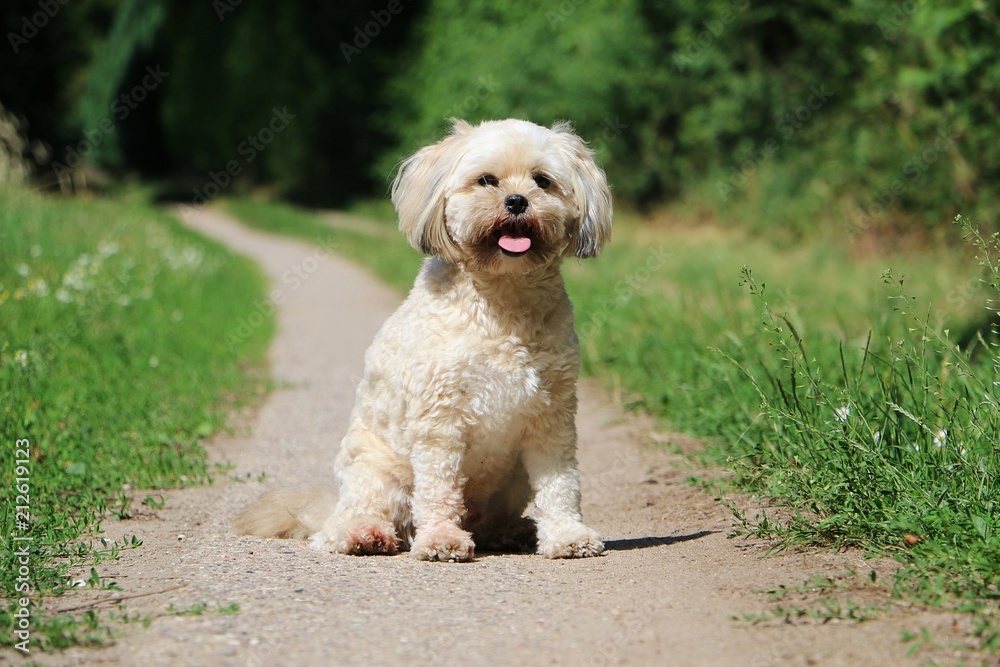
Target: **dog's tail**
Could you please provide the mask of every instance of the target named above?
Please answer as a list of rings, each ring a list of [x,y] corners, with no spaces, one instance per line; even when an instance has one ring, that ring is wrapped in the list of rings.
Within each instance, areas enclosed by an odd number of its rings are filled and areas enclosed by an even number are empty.
[[[331,489],[319,488],[286,488],[274,488],[267,492],[240,512],[234,520],[234,528],[239,534],[279,538],[304,539],[318,531],[325,520],[333,514],[336,502],[335,496]]]

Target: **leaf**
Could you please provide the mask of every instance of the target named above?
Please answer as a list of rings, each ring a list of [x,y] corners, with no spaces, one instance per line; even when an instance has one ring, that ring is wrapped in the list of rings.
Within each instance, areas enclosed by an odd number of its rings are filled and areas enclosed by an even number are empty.
[[[976,515],[971,517],[973,526],[976,531],[984,540],[988,539],[988,523],[983,517]]]

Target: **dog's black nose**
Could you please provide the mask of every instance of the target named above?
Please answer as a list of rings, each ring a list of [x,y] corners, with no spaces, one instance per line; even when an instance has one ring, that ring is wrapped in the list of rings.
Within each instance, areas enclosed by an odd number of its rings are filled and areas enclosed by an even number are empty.
[[[504,203],[507,210],[514,215],[518,215],[524,212],[528,206],[528,200],[523,195],[517,194],[512,194],[505,198]]]

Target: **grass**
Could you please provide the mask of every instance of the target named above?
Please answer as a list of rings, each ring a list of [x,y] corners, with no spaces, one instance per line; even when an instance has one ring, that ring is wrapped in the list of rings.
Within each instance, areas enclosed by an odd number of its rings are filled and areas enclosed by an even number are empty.
[[[141,546],[141,537],[132,535],[119,544],[93,539],[108,518],[128,518],[131,498],[126,489],[164,489],[211,480],[201,440],[223,427],[231,406],[260,391],[260,370],[273,325],[266,319],[235,347],[217,334],[239,319],[264,292],[266,279],[255,265],[184,229],[171,217],[141,202],[46,198],[6,190],[0,193],[0,433],[6,454],[0,475],[6,501],[1,504],[0,588],[8,602],[0,612],[0,641],[5,647],[15,643],[21,597],[30,601],[32,651],[106,640],[108,628],[95,611],[65,615],[53,614],[54,599],[74,586],[67,576],[71,567],[98,566],[124,549]],[[146,499],[152,506],[163,501],[153,493]],[[90,579],[100,582],[96,568]]]
[[[996,483],[1000,425],[992,392],[997,360],[989,342],[970,335],[990,316],[985,307],[998,286],[998,239],[978,239],[968,225],[983,265],[978,269],[971,250],[956,245],[875,256],[843,239],[815,237],[810,241],[771,240],[711,226],[692,229],[625,214],[617,217],[615,239],[598,261],[568,262],[564,273],[576,307],[585,373],[601,378],[627,407],[651,412],[669,427],[700,435],[710,444],[701,457],[734,471],[732,489],[753,492],[782,509],[751,518],[736,513],[736,530],[774,539],[777,545],[851,546],[896,557],[904,566],[894,578],[894,593],[926,603],[972,612],[976,637],[984,651],[998,648],[997,625],[991,615],[1000,583],[1000,495]],[[418,261],[400,234],[375,236],[334,230],[311,213],[276,204],[232,202],[229,210],[259,227],[317,241],[330,238],[397,287],[408,288]],[[814,610],[822,618],[864,619],[872,611],[845,600],[843,608]],[[974,354],[956,348],[959,339],[973,342]],[[387,212],[379,208],[383,226],[390,230]],[[787,608],[784,616],[811,612]]]
[[[979,355],[958,347],[946,326],[931,316],[929,308],[909,294],[904,281],[888,270],[882,274],[897,325],[873,331],[863,347],[820,347],[797,333],[784,316],[769,305],[764,288],[744,269],[744,283],[759,305],[764,330],[775,351],[754,369],[735,359],[759,395],[762,418],[759,426],[728,447],[741,486],[784,500],[792,516],[779,524],[765,518],[744,524],[749,533],[775,535],[786,541],[856,546],[895,554],[905,566],[895,577],[896,591],[930,604],[973,612],[975,633],[983,650],[1000,650],[1000,627],[994,613],[1000,594],[1000,484],[1000,405],[994,392],[1000,358],[988,339],[978,338]],[[983,282],[994,295],[1000,287],[1000,236],[985,238],[966,220],[962,229],[978,250]]]

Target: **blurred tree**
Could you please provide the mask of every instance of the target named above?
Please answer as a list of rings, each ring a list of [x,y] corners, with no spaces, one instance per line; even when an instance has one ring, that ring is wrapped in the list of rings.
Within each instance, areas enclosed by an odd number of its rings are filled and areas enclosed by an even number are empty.
[[[242,173],[258,181],[271,182],[292,197],[312,203],[333,204],[384,189],[384,178],[373,177],[369,168],[385,141],[384,104],[378,93],[396,62],[396,55],[418,8],[396,1],[372,10],[372,4],[358,0],[334,4],[311,0],[294,3],[208,3],[197,0],[172,2],[162,43],[170,58],[163,112],[163,125],[171,157],[181,166],[203,174],[235,161]]]
[[[416,27],[404,59],[386,91],[390,110],[390,129],[396,141],[377,164],[377,173],[389,172],[402,155],[442,136],[450,116],[475,121],[492,118],[519,117],[547,125],[557,120],[570,120],[595,149],[599,160],[607,167],[619,193],[634,199],[649,199],[664,194],[665,182],[658,177],[661,142],[654,132],[664,114],[658,98],[664,86],[664,72],[653,63],[654,41],[633,0],[597,0],[539,4],[490,1],[434,0]]]
[[[0,51],[0,100],[9,111],[27,121],[26,133],[49,146],[39,157],[44,161],[50,153],[78,139],[81,125],[77,112],[79,99],[86,77],[87,66],[96,51],[101,48],[113,15],[118,5],[118,0],[75,0],[71,2],[28,0],[7,0],[0,5],[0,23],[4,30],[4,43]]]
[[[620,198],[646,204],[687,195],[738,220],[806,233],[819,225],[848,217],[861,231],[874,225],[898,231],[917,221],[936,226],[961,209],[986,224],[1000,212],[1000,193],[990,186],[1000,175],[1000,19],[984,0],[957,0],[946,7],[930,3],[817,0],[789,5],[775,0],[570,0],[546,4],[490,0],[409,0],[271,3],[248,3],[237,0],[13,0],[2,7],[10,49],[0,51],[0,66],[16,75],[0,77],[0,103],[31,121],[29,133],[53,144],[57,158],[81,146],[103,164],[152,174],[169,173],[221,190],[235,182],[274,184],[278,192],[309,203],[334,204],[383,192],[391,172],[406,153],[441,137],[451,116],[474,120],[515,116],[546,124],[568,118],[594,147]]]

